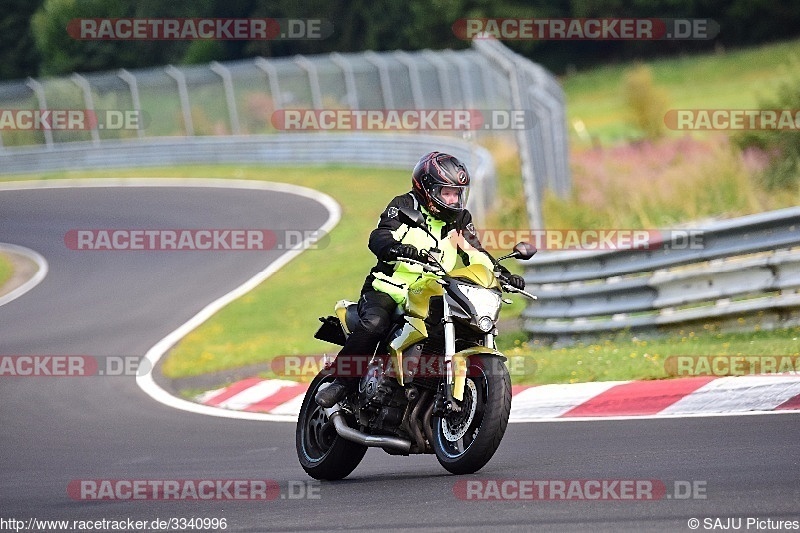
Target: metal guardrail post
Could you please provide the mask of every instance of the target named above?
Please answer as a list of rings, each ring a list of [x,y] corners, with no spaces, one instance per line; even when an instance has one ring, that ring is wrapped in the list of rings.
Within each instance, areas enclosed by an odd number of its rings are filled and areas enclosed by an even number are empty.
[[[421,55],[433,66],[437,73],[437,78],[439,85],[442,98],[443,107],[447,109],[452,109],[453,105],[452,90],[447,70],[447,65],[439,56],[430,50],[424,50]]]
[[[165,69],[165,72],[176,81],[178,88],[184,122],[186,136],[194,136],[193,118],[192,118],[187,86],[185,77],[183,73],[172,65],[168,65]]]
[[[91,92],[91,88],[86,78],[77,73],[73,73],[71,79],[82,91],[85,109],[94,113],[94,107],[93,98]],[[95,122],[94,127],[91,128],[91,133],[92,141],[96,144],[98,144],[100,140],[98,128],[99,128],[99,124]]]
[[[568,166],[568,154],[566,134],[566,116],[565,99],[563,91],[556,81],[540,66],[523,60],[521,67],[533,80],[529,93],[531,103],[547,110],[546,118],[548,135],[542,135],[542,141],[547,143],[543,154],[545,166],[547,167],[547,185],[560,196],[565,197],[571,189],[570,174]]]
[[[536,175],[534,163],[525,130],[517,129],[515,133],[520,155],[523,184],[526,195],[526,203],[530,228],[539,229],[543,227],[543,219],[541,211],[541,201],[537,175]],[[494,49],[493,43],[484,39],[476,39],[474,42],[477,49],[496,63],[505,71],[511,88],[512,108],[517,109],[527,109],[523,96],[519,71],[513,61]]]
[[[469,61],[462,55],[457,54],[452,50],[447,50],[442,52],[448,59],[456,65],[458,71],[460,87],[462,92],[464,102],[463,103],[465,108],[472,109],[475,107],[475,98],[472,81],[469,76]]]
[[[382,99],[385,109],[394,109],[395,107],[392,88],[389,74],[388,65],[383,56],[377,54],[373,51],[367,51],[363,53],[364,59],[377,68],[381,85]]]
[[[358,96],[356,83],[352,65],[345,57],[338,53],[334,52],[329,55],[331,61],[342,70],[344,78],[346,91],[346,98],[350,109],[354,110],[359,109]]]
[[[131,96],[133,107],[136,112],[141,114],[142,110],[141,107],[137,81],[135,76],[125,69],[120,69],[117,74],[122,80],[128,84]],[[137,131],[137,135],[140,139],[144,138],[144,129],[140,122]]]
[[[426,105],[419,72],[417,64],[411,57],[409,54],[403,51],[396,51],[391,54],[395,59],[406,67],[409,72],[410,82],[415,109],[425,109]]]
[[[34,93],[37,99],[40,110],[48,110],[44,88],[42,84],[33,78],[29,77],[27,80],[26,84]],[[53,136],[52,131],[48,129],[44,129],[45,144],[49,150],[53,147]]]
[[[317,67],[309,60],[304,56],[298,55],[294,57],[294,62],[307,73],[311,91],[313,109],[323,109],[323,102]]]
[[[239,135],[241,131],[237,108],[236,105],[235,96],[231,73],[229,69],[218,62],[214,61],[210,65],[211,70],[222,78],[223,84],[229,115],[231,130],[234,135]]]
[[[489,107],[494,108],[498,103],[500,99],[497,93],[497,89],[493,75],[495,72],[491,65],[481,68],[481,81],[486,102]]]
[[[258,57],[253,61],[257,68],[264,72],[268,79],[274,109],[283,109],[283,103],[277,70],[274,65],[264,58],[262,57]]]

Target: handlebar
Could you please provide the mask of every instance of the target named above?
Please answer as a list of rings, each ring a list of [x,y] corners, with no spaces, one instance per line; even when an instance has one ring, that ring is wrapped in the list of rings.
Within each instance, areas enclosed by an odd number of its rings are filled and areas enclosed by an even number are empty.
[[[434,273],[440,273],[444,272],[444,268],[439,263],[435,264],[427,263],[404,257],[399,257],[395,260],[409,264],[414,264],[422,267],[424,271]],[[524,290],[518,289],[507,283],[501,283],[502,289],[510,293],[516,293],[521,294],[531,299],[536,300],[538,297]],[[498,279],[503,281],[498,275]]]
[[[538,297],[524,290],[518,289],[508,284],[502,284],[502,288],[508,292],[521,294],[531,299],[536,300],[538,299]]]

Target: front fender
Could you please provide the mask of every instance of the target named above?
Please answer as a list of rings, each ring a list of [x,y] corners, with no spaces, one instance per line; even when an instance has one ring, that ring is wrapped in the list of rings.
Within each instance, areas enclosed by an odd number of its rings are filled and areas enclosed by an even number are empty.
[[[482,354],[494,356],[500,358],[504,363],[507,359],[504,354],[494,349],[480,346],[475,346],[455,353],[452,357],[452,363],[454,379],[453,384],[453,398],[459,401],[463,401],[464,392],[468,366],[468,360],[470,356]]]

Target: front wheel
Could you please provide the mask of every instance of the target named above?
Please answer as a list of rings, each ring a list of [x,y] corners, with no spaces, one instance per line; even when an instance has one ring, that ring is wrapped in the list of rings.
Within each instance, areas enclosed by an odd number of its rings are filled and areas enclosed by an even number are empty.
[[[366,452],[367,447],[342,438],[337,434],[333,424],[328,418],[323,409],[316,403],[314,396],[319,389],[333,381],[333,377],[323,372],[313,380],[307,391],[302,404],[296,430],[296,448],[300,464],[309,476],[321,480],[339,480],[350,474],[358,465]]]
[[[461,403],[461,411],[432,419],[433,431],[433,447],[439,463],[452,474],[471,474],[485,466],[498,448],[507,426],[511,407],[511,383],[508,371],[502,360],[495,356],[487,355],[478,355],[470,358],[465,387],[464,399]]]

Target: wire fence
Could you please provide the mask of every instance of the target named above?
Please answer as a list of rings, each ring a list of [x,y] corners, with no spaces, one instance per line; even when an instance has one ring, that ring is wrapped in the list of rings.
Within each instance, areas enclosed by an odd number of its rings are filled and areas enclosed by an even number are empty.
[[[174,136],[198,137],[202,136],[274,134],[286,130],[286,110],[441,110],[446,111],[469,110],[472,121],[467,129],[443,124],[439,114],[435,126],[389,128],[387,113],[381,116],[387,135],[435,134],[456,137],[478,144],[491,137],[492,142],[517,147],[523,177],[531,227],[542,227],[540,203],[546,189],[563,196],[570,190],[564,96],[554,77],[538,65],[514,53],[495,40],[478,39],[470,50],[338,54],[268,59],[260,58],[204,65],[159,67],[147,69],[72,75],[60,78],[32,79],[0,83],[0,110],[11,110],[0,127],[0,160],[20,147],[48,149],[75,142],[99,144],[109,140],[137,140]],[[94,117],[75,128],[48,127],[47,117],[38,124],[20,120],[19,110],[61,112],[80,110]],[[352,123],[347,127],[315,128],[321,136],[353,133]],[[302,116],[319,120],[319,114]]]

